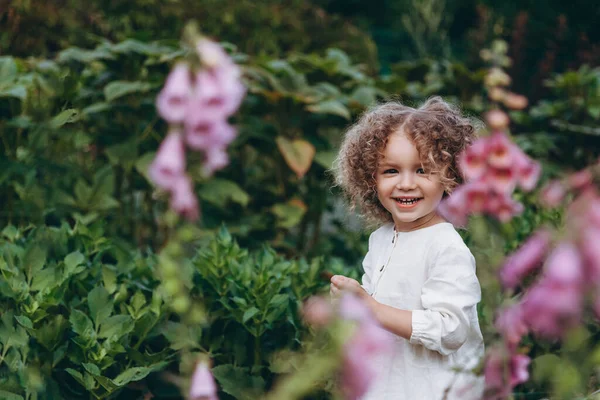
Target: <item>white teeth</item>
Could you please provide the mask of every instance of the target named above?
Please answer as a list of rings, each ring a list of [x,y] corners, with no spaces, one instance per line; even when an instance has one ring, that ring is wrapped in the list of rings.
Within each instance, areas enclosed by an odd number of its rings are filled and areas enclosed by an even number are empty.
[[[416,199],[396,199],[396,201],[401,203],[403,204],[410,205],[416,203],[416,202],[421,199],[414,198]]]

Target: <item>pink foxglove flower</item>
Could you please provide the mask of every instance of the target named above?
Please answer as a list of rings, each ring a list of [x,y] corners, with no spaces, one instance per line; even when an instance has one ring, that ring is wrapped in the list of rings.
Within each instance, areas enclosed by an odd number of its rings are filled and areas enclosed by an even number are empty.
[[[486,174],[486,179],[490,187],[496,191],[502,193],[507,193],[509,194],[513,192],[516,186],[518,177],[517,176],[514,169],[507,167],[503,168],[491,168]]]
[[[228,76],[229,71],[219,71],[203,70],[196,74],[196,88],[194,96],[194,100],[191,104],[190,115],[197,120],[211,120],[224,119],[230,116],[238,109],[245,92],[243,86],[236,76]],[[231,73],[236,73],[232,69]]]
[[[159,187],[165,190],[171,190],[177,179],[185,174],[186,160],[183,139],[182,135],[177,131],[171,131],[161,144],[155,158],[151,164],[148,171],[149,176],[154,183]]]
[[[229,158],[226,151],[221,148],[213,148],[206,152],[206,157],[204,165],[206,172],[210,175],[216,171],[221,169],[225,167],[229,162]]]
[[[528,192],[532,191],[535,187],[538,181],[541,174],[541,167],[539,163],[532,160],[519,149],[519,151],[521,154],[516,161],[516,166],[518,169],[517,177],[519,185],[521,189]]]
[[[231,59],[222,47],[217,43],[206,38],[201,38],[197,43],[196,49],[203,65],[209,68],[229,67],[232,63]]]
[[[524,314],[520,304],[515,304],[502,310],[495,321],[495,325],[497,329],[501,334],[510,349],[515,349],[521,339],[528,331],[527,325],[524,320]]]
[[[467,190],[464,188],[468,185],[463,185],[456,188],[445,200],[440,203],[437,210],[444,219],[450,222],[455,226],[459,227],[463,227],[467,225],[469,209],[467,207]]]
[[[486,388],[484,395],[484,399],[489,400],[503,400],[509,397],[514,387],[519,384],[525,382],[529,379],[528,366],[531,360],[527,356],[518,354],[508,354],[498,348],[490,350],[485,363],[484,374],[485,378]]]
[[[485,118],[488,124],[493,130],[502,131],[508,127],[510,121],[508,116],[505,112],[495,109],[497,110],[492,110],[486,113]]]
[[[524,316],[531,330],[539,335],[551,338],[561,338],[568,329],[579,323],[583,306],[583,267],[582,260],[576,248],[570,243],[564,242],[554,249],[548,258],[545,273],[541,280],[528,291],[522,301]]]
[[[510,221],[513,217],[522,213],[524,209],[523,205],[513,200],[508,193],[502,193],[495,197],[494,201],[490,202],[490,206],[487,211],[490,214],[496,217],[499,221],[504,222]]]
[[[510,168],[513,164],[514,146],[513,144],[505,133],[501,131],[495,131],[488,139],[488,147],[489,151],[488,156],[488,161],[489,165],[495,168]]]
[[[199,216],[199,208],[197,199],[193,189],[193,185],[189,177],[184,175],[175,180],[172,189],[171,204],[171,208],[179,214],[191,221],[197,220]]]
[[[379,326],[366,306],[355,295],[347,294],[340,299],[340,313],[343,318],[356,321],[356,326],[352,337],[344,347],[344,357],[341,374],[342,389],[346,399],[358,399],[366,393],[377,373],[377,358],[387,350],[391,344],[390,335]]]
[[[487,169],[488,168],[487,163],[488,150],[487,139],[482,138],[477,140],[462,153],[459,160],[460,169],[467,180],[472,180],[477,179],[482,176]]]
[[[547,262],[545,273],[545,278],[554,285],[565,286],[573,285],[578,287],[582,285],[584,281],[583,269],[583,265],[581,257],[576,247],[572,244],[568,242],[564,242],[555,248],[549,256]]]
[[[186,64],[181,63],[176,65],[170,73],[164,87],[157,98],[157,108],[160,115],[167,121],[171,123],[178,123],[182,122],[187,114],[192,91],[190,72]]]
[[[582,233],[580,247],[582,256],[586,262],[585,264],[586,268],[585,273],[587,282],[593,286],[600,287],[600,224],[588,226]]]
[[[218,400],[217,393],[217,388],[213,377],[207,364],[200,361],[196,366],[195,370],[191,379],[191,383],[189,391],[189,400]]]
[[[192,117],[187,120],[185,139],[189,147],[195,150],[209,150],[215,147],[221,148],[227,146],[235,139],[236,131],[234,127],[229,124],[224,120],[216,120],[212,121],[208,120],[201,120],[197,121]]]
[[[552,208],[556,207],[561,204],[566,194],[566,189],[561,181],[557,180],[553,180],[546,184],[542,189],[540,196],[541,201],[543,205],[547,207]]]
[[[549,248],[551,237],[550,232],[546,230],[540,230],[530,237],[517,251],[507,258],[500,272],[500,280],[505,288],[513,289],[521,283],[522,279],[537,269],[541,264]]]

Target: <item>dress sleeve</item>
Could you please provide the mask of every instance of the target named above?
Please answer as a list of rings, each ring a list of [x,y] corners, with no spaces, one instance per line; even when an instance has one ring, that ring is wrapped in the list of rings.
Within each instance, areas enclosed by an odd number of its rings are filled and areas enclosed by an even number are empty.
[[[368,294],[372,294],[373,290],[372,286],[372,282],[374,267],[374,239],[375,231],[369,237],[367,254],[365,256],[362,263],[364,273],[361,280],[362,282],[362,286]]]
[[[449,247],[440,252],[431,268],[430,273],[421,290],[421,300],[424,310],[412,310],[412,334],[410,338],[410,343],[423,345],[430,350],[436,351],[443,355],[448,355],[459,349],[467,339],[470,328],[472,310],[481,298],[481,289],[475,273],[475,260],[467,248]]]

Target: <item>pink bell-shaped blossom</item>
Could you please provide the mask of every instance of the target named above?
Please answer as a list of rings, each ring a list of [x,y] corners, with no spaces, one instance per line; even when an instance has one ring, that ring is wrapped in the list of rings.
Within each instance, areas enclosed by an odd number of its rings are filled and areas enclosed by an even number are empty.
[[[179,177],[175,180],[172,188],[171,203],[170,202],[171,208],[179,214],[184,216],[188,220],[193,221],[197,220],[199,216],[199,208],[196,196],[193,190],[193,186],[190,178],[186,175]]]
[[[567,330],[579,323],[583,305],[583,295],[580,287],[574,286],[559,286],[553,285],[546,281],[542,281],[529,289],[522,301],[524,319],[527,323],[531,331],[541,336],[552,339],[562,338]]]
[[[600,287],[600,225],[590,225],[582,233],[579,246],[583,257],[585,261],[585,269],[586,281],[593,286]]]
[[[229,124],[224,120],[216,120],[212,121],[208,120],[203,120],[195,121],[193,117],[187,120],[185,139],[189,147],[195,150],[208,150],[214,147],[224,147],[230,144],[235,139],[236,131],[234,127]]]
[[[520,284],[525,277],[536,270],[541,264],[549,248],[551,237],[550,231],[544,230],[540,230],[535,233],[514,253],[507,258],[500,272],[500,280],[505,288],[513,289]]]
[[[467,192],[466,185],[461,185],[454,190],[451,194],[439,203],[437,211],[442,217],[457,227],[462,227],[467,226],[469,209],[467,207],[466,197]]]
[[[225,51],[222,46],[215,42],[206,38],[202,38],[197,42],[196,49],[203,65],[208,68],[212,68],[227,67],[231,65],[232,61],[228,54]]]
[[[205,160],[204,167],[208,175],[214,174],[212,173],[223,168],[229,163],[229,158],[226,151],[222,148],[213,148],[208,150],[205,154]]]
[[[533,190],[537,184],[538,181],[541,174],[541,167],[539,163],[532,160],[526,155],[522,151],[518,150],[521,154],[517,157],[516,162],[516,166],[518,169],[517,177],[518,183],[522,190],[529,192]]]
[[[486,174],[486,180],[491,188],[492,188],[498,192],[505,193],[512,193],[516,186],[518,178],[513,168],[506,167],[502,168],[490,168]]]
[[[355,321],[356,325],[352,337],[344,346],[344,355],[341,373],[341,385],[346,399],[353,400],[361,398],[367,391],[376,375],[378,357],[389,349],[391,342],[390,334],[379,326],[364,303],[352,294],[346,294],[340,300],[340,314],[344,319]]]
[[[484,370],[484,374],[486,387],[483,398],[486,400],[503,400],[509,397],[514,387],[519,384],[525,382],[529,379],[528,366],[531,360],[527,356],[519,354],[510,354],[498,348],[494,348],[489,353],[486,359]]]
[[[540,199],[542,203],[545,207],[554,208],[561,204],[566,194],[566,189],[564,185],[560,180],[554,180],[547,183],[542,189],[540,195]]]
[[[189,68],[186,64],[181,63],[176,65],[170,73],[164,87],[157,98],[157,108],[160,115],[167,121],[171,123],[182,123],[188,111],[189,103],[191,97],[192,87]]]
[[[483,175],[488,168],[487,161],[488,150],[487,139],[482,138],[477,140],[463,152],[459,158],[459,165],[463,174],[467,180],[472,180],[477,179]]]
[[[491,215],[492,215],[500,221],[502,222],[506,222],[510,221],[513,217],[522,213],[524,209],[523,205],[515,201],[511,198],[509,194],[505,193],[499,193],[495,196],[491,195],[494,199],[488,203],[489,207],[486,211]]]
[[[185,151],[182,135],[177,131],[171,131],[161,144],[155,158],[151,164],[148,171],[149,177],[156,185],[164,190],[171,190],[178,178],[184,175],[186,166]]]
[[[583,284],[584,275],[583,274],[583,265],[581,257],[576,247],[569,242],[563,242],[552,251],[548,258],[545,273],[545,278],[554,285],[566,286],[571,285],[578,287]]]
[[[495,131],[488,139],[488,161],[489,165],[495,168],[510,168],[513,164],[513,156],[514,146],[513,144],[505,133],[501,131]]]
[[[203,362],[199,362],[196,366],[191,381],[189,392],[189,400],[218,400],[217,393],[217,388],[212,374],[207,364]]]
[[[201,120],[216,120],[225,119],[234,113],[238,108],[245,93],[244,88],[237,78],[228,76],[228,71],[212,70],[202,70],[196,74],[196,88],[193,101],[190,104],[190,113],[196,121]]]
[[[481,181],[474,181],[464,186],[465,197],[466,205],[466,209],[471,213],[475,214],[485,212],[488,202],[489,185]]]
[[[499,314],[495,322],[495,328],[499,331],[510,349],[515,349],[521,339],[528,331],[527,325],[524,320],[524,314],[520,304],[515,304],[502,310]]]

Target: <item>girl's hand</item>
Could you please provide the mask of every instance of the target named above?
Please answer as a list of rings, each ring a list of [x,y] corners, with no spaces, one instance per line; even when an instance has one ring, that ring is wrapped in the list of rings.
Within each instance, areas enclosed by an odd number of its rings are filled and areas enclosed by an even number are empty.
[[[335,299],[339,298],[343,292],[349,292],[353,293],[362,298],[368,297],[370,298],[369,294],[365,291],[358,281],[351,278],[346,277],[339,275],[335,275],[331,278],[330,293],[331,297]]]

